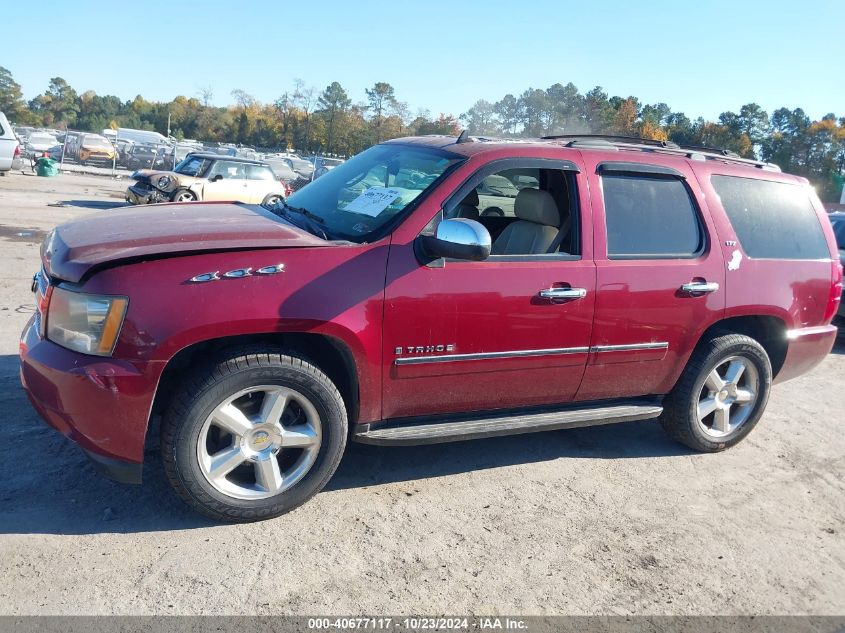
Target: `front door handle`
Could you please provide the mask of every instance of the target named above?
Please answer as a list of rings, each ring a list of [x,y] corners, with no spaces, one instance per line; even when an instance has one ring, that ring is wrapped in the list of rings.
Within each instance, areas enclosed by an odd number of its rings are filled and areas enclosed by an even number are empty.
[[[684,284],[680,287],[681,292],[691,295],[697,295],[711,293],[717,291],[720,287],[718,283],[714,282],[709,282],[701,281],[699,282],[692,282]]]
[[[542,290],[538,294],[542,298],[554,301],[561,301],[578,299],[583,298],[587,295],[587,290],[584,288],[555,287]]]

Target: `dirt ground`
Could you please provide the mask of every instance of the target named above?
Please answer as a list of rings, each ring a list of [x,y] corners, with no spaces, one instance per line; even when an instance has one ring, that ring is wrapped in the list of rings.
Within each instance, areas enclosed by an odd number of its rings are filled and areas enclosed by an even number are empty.
[[[744,443],[720,455],[696,455],[670,441],[653,421],[427,447],[391,448],[351,445],[329,488],[296,512],[272,521],[240,526],[211,524],[185,508],[168,489],[156,456],[149,453],[144,486],[129,488],[99,478],[76,447],[39,422],[18,383],[17,339],[32,309],[31,278],[38,266],[38,241],[56,223],[121,204],[127,181],[71,174],[48,180],[14,173],[0,182],[0,375],[0,614],[427,614],[446,613],[579,614],[842,614],[845,610],[845,347],[840,346],[813,373],[775,388],[763,421]]]

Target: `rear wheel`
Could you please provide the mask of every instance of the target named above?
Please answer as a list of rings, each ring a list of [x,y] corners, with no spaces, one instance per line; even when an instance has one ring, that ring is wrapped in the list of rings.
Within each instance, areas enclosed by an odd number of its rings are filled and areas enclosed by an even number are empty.
[[[717,452],[734,445],[748,435],[759,420],[766,406],[772,381],[771,365],[767,353],[757,341],[747,336],[735,334],[727,334],[715,337],[699,345],[672,392],[665,399],[661,423],[670,436],[689,447],[702,452]]]
[[[195,193],[185,188],[180,188],[175,190],[171,196],[171,200],[174,202],[189,202],[196,201],[197,197]]]
[[[337,388],[319,369],[299,357],[247,348],[227,355],[197,374],[175,397],[162,423],[162,451],[165,471],[176,492],[196,510],[216,520],[246,522],[279,516],[299,506],[321,490],[335,471],[345,446],[347,423],[345,407]]]

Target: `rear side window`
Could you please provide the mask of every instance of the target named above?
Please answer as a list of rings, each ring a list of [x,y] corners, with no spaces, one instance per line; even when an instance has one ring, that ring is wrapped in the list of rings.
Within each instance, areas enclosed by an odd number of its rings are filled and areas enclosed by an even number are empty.
[[[229,179],[245,179],[245,173],[244,164],[232,161],[221,160],[214,163],[207,177],[212,178],[219,175]]]
[[[745,252],[749,257],[775,259],[830,259],[830,252],[819,220],[803,187],[785,183],[729,176],[713,175],[711,181],[713,186]]]
[[[613,259],[659,258],[691,258],[702,252],[704,247],[703,233],[696,209],[682,180],[675,178],[607,174],[602,178],[608,245],[608,258]]]
[[[247,165],[247,179],[254,180],[261,180],[270,181],[275,180],[273,172],[267,167],[259,165]]]

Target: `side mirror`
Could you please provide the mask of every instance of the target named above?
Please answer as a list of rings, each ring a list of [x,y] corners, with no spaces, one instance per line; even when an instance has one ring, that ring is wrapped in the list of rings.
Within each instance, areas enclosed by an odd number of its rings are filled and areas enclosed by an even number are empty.
[[[466,219],[446,219],[437,224],[435,236],[420,236],[420,241],[423,252],[428,256],[434,258],[447,258],[480,261],[487,259],[491,251],[491,236],[485,227],[477,221]]]
[[[210,182],[216,182],[223,179],[223,175],[221,174],[216,174],[216,175],[210,178]]]

